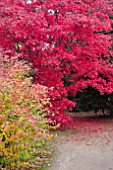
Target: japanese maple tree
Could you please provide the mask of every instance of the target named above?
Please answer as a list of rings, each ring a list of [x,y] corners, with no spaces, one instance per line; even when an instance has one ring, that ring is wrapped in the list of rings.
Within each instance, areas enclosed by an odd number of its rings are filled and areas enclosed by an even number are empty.
[[[51,114],[50,116],[53,124],[59,124],[64,125],[71,119],[65,116],[64,112],[67,107],[71,109],[75,104],[67,99],[67,95],[70,93],[76,96],[76,93],[90,86],[98,90],[101,94],[113,92],[113,65],[111,59],[113,54],[112,47],[112,34],[109,34],[110,29],[112,31],[113,23],[109,16],[113,14],[112,8],[113,6],[113,2],[109,0],[101,0],[99,1],[91,0],[34,0],[30,1],[24,0],[6,0],[0,2],[0,44],[1,56],[8,55],[14,55],[15,53],[21,58],[28,60],[33,64],[36,73],[34,77],[36,82],[48,87],[49,91],[49,96],[51,100]],[[64,84],[65,79],[70,85],[66,87]],[[103,31],[107,33],[103,35]]]

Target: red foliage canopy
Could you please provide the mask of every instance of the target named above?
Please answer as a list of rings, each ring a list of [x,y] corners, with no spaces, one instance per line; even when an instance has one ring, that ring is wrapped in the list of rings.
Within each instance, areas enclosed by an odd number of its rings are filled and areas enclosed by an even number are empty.
[[[102,31],[107,31],[112,30],[113,24],[112,20],[110,20],[109,15],[113,15],[113,2],[109,0],[102,0],[98,1],[94,0],[30,0],[5,0],[0,2],[0,46],[1,54],[6,55],[17,55],[32,62],[36,70],[35,81],[48,87],[52,105],[50,118],[56,122],[54,123],[60,123],[63,125],[67,122],[68,118],[64,115],[64,111],[67,107],[71,108],[74,104],[67,99],[67,94],[72,93],[73,95],[89,86],[96,88],[102,94],[106,92],[109,93],[113,93],[113,65],[110,59],[111,59],[113,53],[111,44],[113,39],[112,34],[103,34]],[[70,82],[70,86],[66,87],[64,85],[64,76]]]

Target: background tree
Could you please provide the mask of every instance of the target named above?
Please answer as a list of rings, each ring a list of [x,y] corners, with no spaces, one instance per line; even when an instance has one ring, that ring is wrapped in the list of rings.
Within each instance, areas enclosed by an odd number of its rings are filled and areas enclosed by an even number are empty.
[[[27,1],[23,0],[5,0],[4,2],[0,2],[0,44],[1,56],[18,54],[19,57],[31,61],[34,67],[36,72],[34,77],[36,82],[48,87],[49,91],[49,96],[52,104],[50,108],[51,112],[50,116],[52,121],[52,123],[65,125],[71,119],[63,114],[67,107],[71,110],[75,103],[67,99],[68,94],[75,96],[77,93],[90,86],[97,90],[102,94],[106,93],[111,94],[113,91],[113,65],[111,59],[113,54],[111,45],[112,41],[111,34],[106,34],[98,33],[103,31],[108,32],[112,29],[112,21],[108,15],[112,15],[112,2],[102,0],[98,1],[92,0],[76,0],[78,1],[59,0],[55,1],[51,0],[32,0],[32,4]],[[66,80],[69,86],[65,86],[64,81]]]

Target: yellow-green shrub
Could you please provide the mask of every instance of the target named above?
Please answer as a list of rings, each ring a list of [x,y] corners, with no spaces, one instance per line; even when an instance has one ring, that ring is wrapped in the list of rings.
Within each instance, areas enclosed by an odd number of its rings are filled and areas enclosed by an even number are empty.
[[[30,167],[35,165],[39,167],[50,153],[46,149],[46,142],[50,139],[51,141],[52,136],[50,135],[48,130],[49,126],[48,124],[48,120],[45,119],[45,115],[47,111],[44,107],[49,101],[47,97],[47,90],[44,86],[36,85],[32,84],[32,78],[28,76],[30,70],[30,66],[24,61],[18,61],[17,57],[8,58],[6,57],[0,61],[0,169],[18,169],[22,167]]]

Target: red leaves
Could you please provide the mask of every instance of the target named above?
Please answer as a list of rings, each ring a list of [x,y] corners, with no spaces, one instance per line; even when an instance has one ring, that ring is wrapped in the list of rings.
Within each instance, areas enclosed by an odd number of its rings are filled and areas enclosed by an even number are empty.
[[[90,0],[90,3],[83,0],[76,4],[74,1],[62,0],[64,1],[56,0],[36,1],[29,4],[22,1],[10,0],[4,2],[0,2],[0,50],[6,54],[13,54],[17,53],[24,58],[30,61],[34,65],[36,72],[35,79],[35,83],[39,83],[43,85],[48,87],[52,105],[51,111],[54,111],[57,116],[54,118],[56,122],[64,125],[68,118],[65,122],[65,116],[63,112],[68,106],[71,110],[73,106],[73,103],[67,100],[66,97],[68,93],[72,93],[76,96],[77,91],[81,91],[89,86],[91,86],[97,89],[102,93],[113,93],[112,81],[113,83],[112,74],[113,74],[112,63],[109,57],[113,52],[107,49],[111,49],[111,43],[110,39],[112,39],[111,35],[105,35],[101,33],[104,30],[108,31],[112,29],[112,22],[109,18],[108,13],[110,14],[112,11],[112,5],[103,0],[97,1]],[[65,76],[69,76],[68,82],[70,83],[69,87],[64,87],[64,83],[63,79]],[[107,58],[104,61],[102,57]],[[100,74],[104,76],[102,78]],[[104,80],[108,78],[108,81]]]

